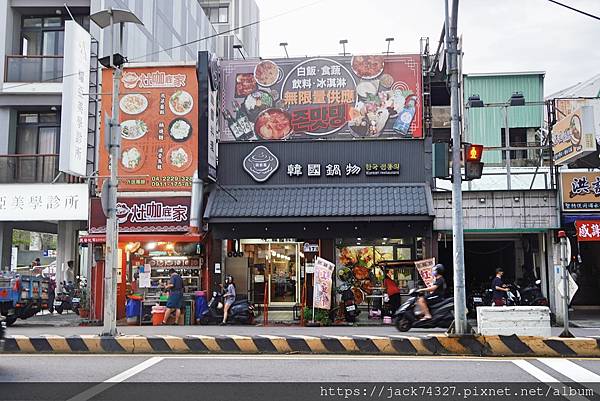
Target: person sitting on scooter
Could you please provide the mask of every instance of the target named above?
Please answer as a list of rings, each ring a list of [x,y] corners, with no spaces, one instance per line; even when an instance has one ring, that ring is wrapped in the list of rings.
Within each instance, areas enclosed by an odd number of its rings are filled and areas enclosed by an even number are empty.
[[[424,315],[422,320],[427,320],[432,318],[429,308],[429,305],[434,305],[444,300],[446,289],[446,283],[443,275],[444,271],[444,267],[442,264],[438,264],[433,267],[432,272],[434,279],[434,283],[429,287],[417,290],[417,292],[422,292],[429,293],[424,296],[418,298],[417,302]]]
[[[236,293],[235,284],[232,276],[228,275],[225,280],[226,290],[225,294],[223,295],[224,303],[224,311],[223,320],[221,325],[227,325],[228,312],[231,307],[235,301],[236,297]]]
[[[493,306],[501,306],[506,305],[506,301],[507,293],[509,290],[505,284],[503,284],[502,275],[503,277],[504,272],[502,268],[496,268],[496,275],[492,281],[492,285],[491,285],[493,292],[492,299],[493,297]]]

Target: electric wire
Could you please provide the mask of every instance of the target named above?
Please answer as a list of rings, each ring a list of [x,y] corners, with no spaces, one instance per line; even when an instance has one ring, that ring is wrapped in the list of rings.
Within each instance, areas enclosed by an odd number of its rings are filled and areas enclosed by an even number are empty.
[[[600,20],[600,17],[586,12],[573,7],[566,4],[564,4],[555,0],[547,0],[550,2],[555,4],[566,8],[576,12],[587,16],[595,19]]]

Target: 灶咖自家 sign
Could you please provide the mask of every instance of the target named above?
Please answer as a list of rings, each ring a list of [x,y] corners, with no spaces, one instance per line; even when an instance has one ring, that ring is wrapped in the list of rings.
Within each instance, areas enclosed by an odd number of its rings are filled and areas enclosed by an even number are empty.
[[[117,204],[117,218],[119,225],[119,233],[125,233],[179,232],[184,233],[189,232],[190,207],[191,197],[140,198],[119,198]],[[106,218],[102,210],[100,199],[92,198],[89,228],[90,234],[106,233]]]

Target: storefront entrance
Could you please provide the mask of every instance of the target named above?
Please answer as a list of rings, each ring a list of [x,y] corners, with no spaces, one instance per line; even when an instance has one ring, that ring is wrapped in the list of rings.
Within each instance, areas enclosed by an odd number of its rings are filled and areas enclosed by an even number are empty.
[[[250,297],[254,303],[262,304],[266,300],[268,304],[279,305],[293,305],[300,302],[300,288],[301,270],[304,271],[304,255],[301,251],[301,243],[292,240],[283,242],[273,242],[262,240],[250,240],[241,240],[243,253],[248,261],[248,277]]]

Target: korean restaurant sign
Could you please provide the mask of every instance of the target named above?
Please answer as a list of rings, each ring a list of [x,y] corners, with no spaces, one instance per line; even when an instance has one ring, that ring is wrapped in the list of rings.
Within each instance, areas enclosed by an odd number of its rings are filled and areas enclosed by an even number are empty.
[[[147,67],[125,68],[120,84],[121,95],[119,99],[121,140],[121,154],[119,162],[119,191],[191,191],[192,177],[197,167],[198,147],[198,86],[195,66],[178,66],[174,67]],[[110,174],[107,149],[100,147],[100,176],[106,176]],[[102,96],[102,115],[109,115],[112,105],[110,96]],[[112,78],[112,70],[106,68],[103,72],[103,82],[109,82]],[[104,121],[101,123],[101,143],[108,132]]]
[[[119,225],[119,232],[126,233],[178,232],[189,232],[190,207],[191,197],[165,197],[163,198],[118,198],[117,205],[117,217]],[[89,232],[93,234],[106,232],[106,218],[102,210],[100,198],[93,198],[91,204]]]
[[[600,220],[584,221],[579,221],[578,219],[575,223],[577,237],[578,241],[600,241]]]
[[[84,221],[88,220],[89,192],[87,184],[6,184],[0,186],[0,221],[46,221],[50,220],[63,221]]]
[[[88,142],[89,81],[90,67],[90,57],[91,35],[75,21],[65,21],[65,43],[69,43],[69,46],[65,46],[63,62],[63,71],[60,144],[59,170],[75,176],[86,176],[88,152],[87,146]]]
[[[561,175],[561,194],[562,210],[566,212],[575,211],[595,211],[600,212],[600,172],[563,172]]]
[[[385,56],[371,56],[245,61],[234,60],[222,62],[222,124],[221,141],[281,140],[308,139],[395,138],[422,138],[422,82],[421,59],[419,55]]]
[[[557,165],[565,165],[596,151],[596,142],[594,120],[594,111],[592,106],[582,106],[572,112],[556,123],[552,129],[552,140],[554,160]]]

